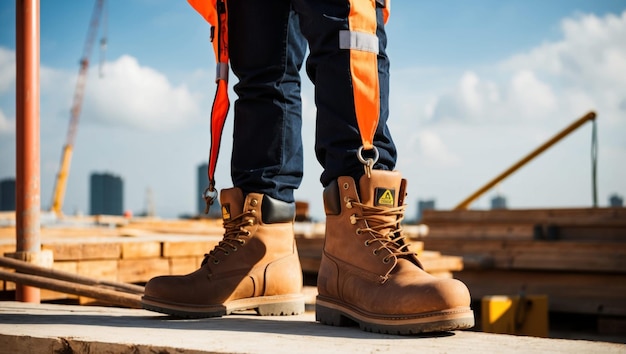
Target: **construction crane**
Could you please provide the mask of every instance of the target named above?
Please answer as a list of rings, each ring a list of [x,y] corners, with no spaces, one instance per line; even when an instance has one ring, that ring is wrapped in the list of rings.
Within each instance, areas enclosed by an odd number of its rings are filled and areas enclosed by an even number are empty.
[[[57,216],[62,216],[62,209],[70,168],[73,150],[85,89],[86,84],[90,58],[94,41],[97,34],[98,30],[104,10],[105,0],[96,0],[92,13],[87,35],[84,45],[83,54],[80,61],[80,67],[74,94],[70,115],[70,121],[65,144],[62,151],[62,155],[59,170],[56,179],[51,209]],[[106,33],[104,33],[100,42],[101,53],[100,58],[104,57],[103,53],[106,48]]]

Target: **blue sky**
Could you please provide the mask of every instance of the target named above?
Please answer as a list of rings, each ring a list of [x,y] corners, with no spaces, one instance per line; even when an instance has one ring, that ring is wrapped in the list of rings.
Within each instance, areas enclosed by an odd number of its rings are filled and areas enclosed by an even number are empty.
[[[394,0],[388,31],[392,68],[391,129],[400,150],[398,167],[409,180],[408,216],[413,216],[417,199],[436,199],[438,209],[452,208],[466,196],[588,110],[597,110],[600,146],[599,169],[599,202],[606,205],[609,194],[626,195],[626,44],[626,2],[614,0],[494,1],[428,1]],[[98,50],[95,46],[65,204],[65,213],[88,212],[88,175],[95,171],[108,171],[122,176],[125,181],[125,207],[139,213],[145,206],[146,189],[151,188],[159,216],[170,217],[195,211],[195,169],[208,155],[208,114],[213,92],[213,61],[207,24],[182,0],[109,0],[107,5],[108,43],[104,78],[97,78]],[[69,118],[69,111],[80,58],[94,1],[41,0],[41,33],[42,207],[48,207]],[[589,154],[591,127],[586,125],[473,204],[475,208],[489,208],[489,199],[499,192],[506,196],[511,208],[558,207],[582,207],[591,205]],[[15,176],[15,91],[14,87],[15,1],[0,2],[0,179]],[[305,180],[296,197],[311,202],[313,216],[323,217],[318,177],[321,171],[314,158],[312,135],[314,110],[311,86],[304,77]],[[230,126],[226,126],[218,174],[218,188],[229,188],[228,170]]]

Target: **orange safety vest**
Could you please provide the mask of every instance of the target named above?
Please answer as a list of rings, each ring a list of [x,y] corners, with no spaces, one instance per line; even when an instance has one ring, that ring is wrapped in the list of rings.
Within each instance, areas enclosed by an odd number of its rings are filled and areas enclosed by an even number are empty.
[[[376,16],[376,3],[384,3],[384,21],[387,22],[390,11],[390,0],[348,0],[350,5],[349,21],[349,31],[342,33],[345,45],[341,47],[350,50],[350,69],[353,82],[353,88],[354,100],[357,122],[363,144],[362,148],[366,150],[374,149],[373,141],[379,118],[380,108],[380,97],[378,77],[378,65],[377,61],[378,45],[376,34],[377,23]],[[228,8],[225,0],[188,0],[189,4],[211,25],[211,38],[217,63],[216,76],[217,88],[211,112],[211,145],[208,170],[209,186],[205,192],[205,198],[207,202],[207,209],[217,195],[215,188],[215,172],[223,128],[230,105],[228,94],[229,57],[228,50]]]

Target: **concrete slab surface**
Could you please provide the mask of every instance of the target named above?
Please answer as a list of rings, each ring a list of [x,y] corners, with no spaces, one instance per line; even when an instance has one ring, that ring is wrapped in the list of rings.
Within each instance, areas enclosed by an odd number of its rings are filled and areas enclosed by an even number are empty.
[[[382,352],[407,353],[626,353],[626,345],[622,344],[576,340],[551,339],[491,334],[468,331],[459,331],[420,336],[400,336],[375,334],[362,331],[355,327],[332,327],[315,323],[314,312],[307,312],[303,315],[282,317],[259,317],[249,313],[210,319],[177,319],[143,310],[102,307],[47,304],[33,304],[14,302],[0,302],[0,353],[212,353],[378,353]]]

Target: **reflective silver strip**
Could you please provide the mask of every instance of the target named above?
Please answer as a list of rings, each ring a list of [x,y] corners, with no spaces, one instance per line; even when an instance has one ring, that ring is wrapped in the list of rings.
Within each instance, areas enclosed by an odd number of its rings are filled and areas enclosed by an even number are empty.
[[[221,63],[217,63],[216,68],[216,83],[220,80],[224,80],[224,81],[228,82],[229,70],[229,64],[220,62]]]
[[[363,32],[359,32],[346,30],[342,30],[339,34],[339,43],[340,49],[352,49],[370,52],[378,54],[379,50],[379,41],[377,36],[373,34]]]

